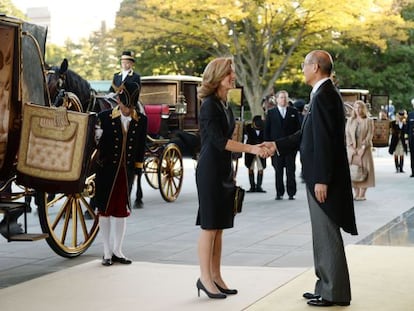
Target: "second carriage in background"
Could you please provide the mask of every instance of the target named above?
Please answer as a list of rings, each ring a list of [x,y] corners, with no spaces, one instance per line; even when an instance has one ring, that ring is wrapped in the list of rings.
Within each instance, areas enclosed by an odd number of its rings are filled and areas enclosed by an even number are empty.
[[[200,142],[198,122],[200,103],[197,94],[197,89],[201,84],[202,78],[193,76],[181,75],[161,75],[157,76],[141,76],[142,87],[140,95],[140,101],[143,105],[146,114],[148,118],[148,137],[147,152],[145,157],[144,172],[148,182],[154,189],[159,189],[163,198],[170,202],[177,198],[181,189],[183,178],[183,157],[190,157],[196,160],[200,149]],[[242,116],[243,112],[242,98],[243,94],[241,88],[236,88],[230,94],[229,101],[235,109],[235,114]],[[238,133],[237,128],[243,129],[239,120],[235,133]]]

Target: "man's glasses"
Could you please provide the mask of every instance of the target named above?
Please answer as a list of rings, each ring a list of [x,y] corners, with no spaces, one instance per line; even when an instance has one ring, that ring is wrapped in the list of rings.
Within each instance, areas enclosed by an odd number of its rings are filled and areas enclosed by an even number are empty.
[[[302,62],[301,65],[301,69],[303,70],[305,66],[306,65],[313,64],[317,64],[314,62]]]

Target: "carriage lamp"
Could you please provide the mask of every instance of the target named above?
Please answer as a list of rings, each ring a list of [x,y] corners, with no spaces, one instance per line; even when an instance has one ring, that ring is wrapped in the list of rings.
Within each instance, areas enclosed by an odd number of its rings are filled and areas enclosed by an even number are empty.
[[[187,112],[187,104],[185,100],[185,95],[184,97],[183,93],[180,93],[179,97],[178,95],[178,100],[176,104],[176,113],[180,115],[186,114]]]

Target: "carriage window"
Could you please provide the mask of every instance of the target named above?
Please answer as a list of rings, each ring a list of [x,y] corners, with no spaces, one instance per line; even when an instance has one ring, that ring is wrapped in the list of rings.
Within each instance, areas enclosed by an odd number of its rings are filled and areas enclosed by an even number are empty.
[[[142,84],[142,89],[140,94],[140,98],[144,104],[172,104],[177,102],[177,85],[174,83],[169,84],[167,83],[161,83],[163,84],[157,83],[148,83]]]

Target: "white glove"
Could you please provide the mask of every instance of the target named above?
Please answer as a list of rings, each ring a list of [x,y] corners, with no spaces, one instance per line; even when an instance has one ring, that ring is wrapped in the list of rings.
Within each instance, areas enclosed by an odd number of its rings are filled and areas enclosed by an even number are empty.
[[[102,135],[103,131],[100,127],[96,127],[95,130],[95,141],[97,145]]]

